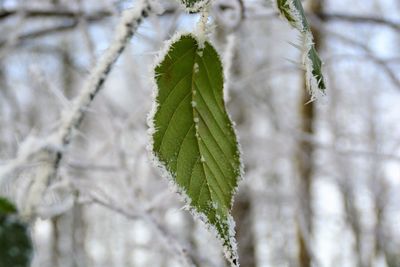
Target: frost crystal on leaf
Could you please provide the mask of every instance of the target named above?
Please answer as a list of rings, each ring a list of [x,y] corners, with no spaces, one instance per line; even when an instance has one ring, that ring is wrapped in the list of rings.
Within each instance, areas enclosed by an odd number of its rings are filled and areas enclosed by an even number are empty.
[[[233,197],[242,173],[239,147],[233,125],[226,111],[223,99],[223,71],[221,61],[216,51],[208,41],[198,40],[197,36],[186,34],[174,37],[168,45],[155,69],[156,91],[153,111],[149,117],[151,140],[151,151],[156,163],[167,177],[177,186],[191,212],[201,219],[220,239],[225,249],[225,254],[233,266],[238,266],[238,260],[236,246],[230,213]]]

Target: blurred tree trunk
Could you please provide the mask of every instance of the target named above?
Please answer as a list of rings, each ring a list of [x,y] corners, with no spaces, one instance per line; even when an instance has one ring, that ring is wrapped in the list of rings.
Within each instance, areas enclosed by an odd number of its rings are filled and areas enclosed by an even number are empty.
[[[253,230],[253,226],[252,203],[250,193],[246,187],[242,187],[235,199],[233,211],[233,216],[236,222],[236,233],[238,245],[239,259],[241,266],[252,267],[256,267],[256,244],[254,235]]]
[[[256,252],[256,242],[253,231],[253,223],[254,217],[252,213],[252,200],[250,190],[244,184],[235,198],[232,214],[236,223],[236,239],[238,243],[238,252],[240,265],[246,267],[257,267]],[[242,74],[241,56],[239,44],[236,43],[236,36],[240,36],[242,33],[239,22],[238,28],[234,29],[228,29],[223,24],[219,24],[216,31],[216,39],[220,46],[225,48],[221,53],[227,53],[231,55],[231,63],[224,67],[231,68],[224,71],[229,73],[233,80],[239,80]],[[232,115],[237,127],[240,128],[245,121],[245,114],[247,110],[239,96],[234,91],[230,91],[229,84],[225,84],[224,91],[228,90],[229,93],[225,92],[225,96],[228,95],[224,100],[230,105],[235,106],[234,113]],[[233,45],[231,48],[229,44],[229,38],[232,38]],[[232,49],[232,51],[225,51],[228,49]],[[226,266],[230,266],[227,262]]]
[[[313,232],[313,219],[312,196],[313,173],[314,169],[313,156],[314,148],[312,144],[306,140],[301,140],[298,145],[297,158],[297,165],[299,177],[299,185],[298,192],[300,208],[298,216],[297,227],[298,257],[298,262],[300,267],[310,267],[312,263],[312,253],[310,250],[310,242]],[[316,119],[315,112],[315,103],[313,102],[306,104],[310,98],[304,77],[303,77],[301,95],[299,104],[300,124],[300,129],[302,134],[312,137],[314,134],[314,123]],[[309,0],[309,11],[312,13],[318,13],[323,11],[323,0]],[[318,51],[321,49],[322,35],[320,31],[316,28],[312,28],[316,48]]]
[[[366,267],[363,264],[362,239],[362,228],[360,220],[361,215],[355,203],[355,185],[353,184],[352,175],[349,169],[351,163],[348,162],[348,159],[342,156],[344,155],[334,154],[334,164],[338,175],[337,182],[339,190],[340,190],[344,207],[345,219],[346,223],[348,224],[353,235],[354,241],[355,262],[357,267]],[[343,126],[339,117],[338,119],[341,97],[337,89],[335,81],[335,76],[332,72],[327,76],[331,77],[330,84],[331,91],[330,96],[330,106],[329,111],[332,116],[329,116],[332,135],[333,133],[333,143],[337,143],[340,138],[345,137],[341,134],[340,130]]]
[[[52,218],[53,232],[53,239],[52,266],[67,267],[86,267],[85,237],[86,229],[84,217],[84,210],[82,206],[75,203],[72,209],[56,217]],[[68,98],[72,98],[74,82],[72,67],[72,57],[71,48],[67,39],[61,44],[62,48],[60,55],[61,66],[60,73],[63,84],[62,93]],[[77,173],[77,175],[84,175],[81,173]]]
[[[61,73],[63,85],[63,92],[66,98],[71,99],[73,96],[73,83],[74,81],[72,67],[72,56],[70,50],[70,48],[67,42],[64,42],[62,50],[60,57],[60,59],[62,63],[61,68]]]
[[[297,159],[297,164],[299,176],[299,184],[298,193],[300,209],[299,208],[297,234],[299,252],[298,250],[298,259],[300,267],[311,267],[311,255],[309,249],[309,238],[311,237],[313,229],[312,222],[312,196],[311,192],[313,165],[312,155],[314,150],[311,143],[302,140],[299,144]],[[309,98],[307,90],[302,90],[302,97],[300,98],[301,120],[301,126],[302,134],[313,135],[314,109],[314,102],[305,105]]]
[[[52,256],[54,267],[74,267],[73,262],[73,232],[72,213],[68,212],[61,215],[52,218],[53,230],[54,235],[53,240],[54,240],[53,251],[53,258]]]
[[[386,211],[385,209],[388,203],[388,192],[389,190],[387,182],[385,179],[384,173],[381,169],[381,161],[375,157],[372,157],[370,170],[371,174],[370,179],[370,189],[372,193],[375,217],[374,238],[374,256],[371,260],[370,266],[373,266],[374,262],[374,258],[383,257],[386,266],[390,267],[392,266],[399,266],[399,262],[395,265],[395,263],[391,263],[392,256],[388,248],[391,240],[387,227],[385,230],[385,215]],[[370,90],[372,91],[369,95],[368,101],[369,106],[368,109],[370,113],[368,117],[369,119],[370,150],[379,153],[379,146],[380,148],[378,137],[382,135],[379,131],[379,118],[377,118],[377,106],[378,104],[376,99],[374,90]],[[385,16],[385,11],[384,4],[380,1],[375,1],[380,16]]]
[[[389,241],[389,235],[386,235],[386,232],[384,228],[384,222],[385,208],[387,204],[387,195],[388,187],[381,170],[381,164],[379,158],[376,156],[372,156],[370,160],[369,169],[369,181],[370,190],[372,194],[375,218],[373,251],[370,258],[369,266],[373,266],[378,257],[382,257],[385,262],[386,266],[388,265],[387,260],[388,255],[386,243]],[[377,154],[380,153],[378,136],[380,136],[379,129],[379,118],[376,117],[377,112],[376,93],[372,89],[368,98],[368,112],[369,110],[368,118],[369,130],[368,128],[369,136],[369,150]]]
[[[83,206],[79,204],[75,204],[72,211],[73,215],[73,235],[72,239],[73,241],[72,246],[73,244],[73,249],[74,267],[87,267],[88,265],[86,254],[85,239],[86,241],[86,231],[87,227],[85,219],[85,210]]]
[[[387,199],[381,203],[381,210],[376,213],[379,217],[377,221],[376,229],[378,242],[379,242],[379,246],[383,249],[386,263],[387,263],[387,267],[395,267],[400,266],[400,254],[397,246],[392,244],[392,248],[390,245],[390,239],[394,237],[392,237],[392,233],[387,232],[391,230],[387,229],[383,223],[384,209]],[[400,1],[394,1],[397,13],[400,14]],[[385,196],[389,199],[389,195],[388,193],[389,189],[387,184],[384,184]],[[397,46],[400,47],[400,33],[396,39]],[[388,212],[387,216],[389,221],[393,214]],[[396,56],[400,58],[400,50],[396,50],[398,51]],[[380,207],[377,204],[376,207]],[[389,243],[387,241],[389,237]]]
[[[252,211],[252,201],[250,189],[244,185],[240,189],[239,193],[235,197],[235,199],[232,214],[236,223],[236,237],[238,244],[239,261],[241,266],[252,267],[257,267],[256,252],[256,242],[253,231],[253,223],[254,217]],[[244,123],[246,109],[243,105],[243,103],[239,96],[233,90],[230,94],[230,103],[236,107],[237,114],[233,114],[237,127]],[[238,49],[234,47],[231,69],[232,76],[236,79],[241,75],[240,57]]]
[[[254,217],[252,211],[253,204],[252,203],[251,192],[249,188],[243,185],[238,193],[235,197],[234,205],[232,210],[232,214],[236,223],[236,237],[238,244],[239,261],[241,266],[252,267],[257,267],[256,250],[256,241],[254,235],[253,229]],[[244,123],[246,110],[240,98],[233,91],[229,94],[233,105],[237,107],[236,111],[238,112],[235,117],[237,127]],[[236,77],[237,80],[241,74],[241,70],[239,50],[235,46],[233,54],[231,69],[232,76]]]
[[[200,267],[203,266],[201,261],[199,258],[200,254],[198,250],[198,247],[196,237],[196,225],[194,220],[191,214],[187,213],[186,216],[185,223],[186,221],[185,230],[186,234],[186,238],[188,245],[190,256],[192,260],[196,267]]]
[[[388,188],[384,180],[384,176],[376,176],[377,180],[375,181],[377,184],[375,188],[372,189],[374,190],[373,194],[375,217],[375,226],[374,233],[375,239],[374,237],[375,242],[374,247],[374,256],[376,257],[383,256],[386,266],[390,266],[389,259],[391,258],[390,253],[387,248],[387,243],[390,239],[384,224],[385,220],[385,210],[387,199],[387,194]],[[373,266],[373,260],[372,258],[370,266]]]
[[[343,180],[340,184],[339,187],[342,193],[347,223],[349,224],[354,237],[355,241],[356,262],[356,266],[361,267],[368,267],[364,263],[363,257],[362,244],[362,232],[361,223],[359,219],[360,217],[360,213],[358,209],[355,204],[354,190],[354,186],[349,181],[352,175],[347,175],[345,171],[341,171]],[[344,167],[346,163],[341,162],[337,168]]]
[[[0,147],[2,148],[0,152],[0,156],[2,157],[5,155],[12,155],[17,148],[17,144],[13,139],[19,136],[20,132],[16,123],[20,121],[20,109],[16,94],[10,87],[5,71],[7,65],[0,60],[0,103],[1,107],[8,106],[10,111],[11,111],[9,115],[6,113],[3,114],[4,109],[0,109],[0,133],[5,136],[4,140],[0,140]]]

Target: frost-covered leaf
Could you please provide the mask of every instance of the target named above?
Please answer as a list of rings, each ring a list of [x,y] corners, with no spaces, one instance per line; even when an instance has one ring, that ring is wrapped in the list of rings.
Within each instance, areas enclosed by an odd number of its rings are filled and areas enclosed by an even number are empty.
[[[14,214],[17,211],[14,205],[5,198],[0,198],[0,267],[29,267],[32,253],[32,243],[30,238],[28,229],[26,224],[19,221]]]
[[[15,207],[8,199],[1,197],[0,198],[0,216],[4,215],[9,214],[15,213],[17,211]]]
[[[185,4],[186,9],[191,12],[198,12],[208,4],[210,0],[179,0],[181,1],[184,6]]]
[[[326,88],[322,71],[322,62],[313,44],[308,54],[308,58],[311,60],[312,64],[312,77],[315,77],[318,87],[320,90],[324,91]]]
[[[282,16],[294,27],[299,30],[303,37],[303,62],[306,72],[306,82],[312,96],[313,97],[317,88],[323,92],[324,92],[326,88],[322,71],[322,63],[320,58],[314,46],[312,32],[306,17],[300,0],[276,0],[277,7]]]
[[[277,2],[277,6],[280,12],[288,21],[291,25],[299,30],[299,31],[304,32],[310,30],[310,28],[306,17],[300,0],[276,0]]]
[[[168,46],[167,54],[162,57],[161,62],[155,67],[155,75],[157,87],[156,106],[150,120],[152,130],[152,151],[160,166],[178,187],[185,198],[192,212],[200,217],[212,229],[216,230],[216,234],[222,240],[227,258],[231,260],[233,266],[237,266],[237,258],[236,245],[234,237],[234,223],[230,214],[233,198],[241,173],[241,166],[239,149],[234,129],[226,110],[223,98],[223,69],[219,56],[211,44],[207,40],[203,45],[195,36],[187,34],[179,36]]]

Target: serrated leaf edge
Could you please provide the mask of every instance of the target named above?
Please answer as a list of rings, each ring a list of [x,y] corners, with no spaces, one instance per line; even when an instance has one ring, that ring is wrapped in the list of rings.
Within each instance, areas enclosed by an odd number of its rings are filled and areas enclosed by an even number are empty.
[[[224,245],[225,241],[219,233],[215,226],[209,222],[207,215],[202,212],[198,211],[195,207],[191,206],[191,198],[187,195],[185,191],[175,180],[172,174],[167,169],[157,155],[153,152],[154,142],[152,137],[156,131],[154,120],[154,118],[159,106],[157,102],[158,90],[155,71],[156,67],[160,65],[168,54],[172,45],[185,35],[189,35],[195,39],[198,43],[202,43],[195,34],[188,32],[177,32],[165,43],[163,48],[160,51],[151,69],[152,97],[152,108],[147,117],[147,123],[149,128],[147,132],[149,141],[146,148],[149,154],[150,159],[152,163],[159,171],[162,177],[167,179],[169,182],[169,186],[173,191],[177,193],[181,201],[185,204],[184,209],[189,211],[192,216],[205,224],[207,230],[216,236],[224,250],[224,254],[231,264],[231,266],[239,267],[237,248],[234,229],[235,225],[234,219],[230,213],[233,206],[234,198],[238,190],[239,185],[243,181],[244,171],[244,167],[242,157],[242,150],[234,123],[228,111],[226,110],[229,119],[232,124],[232,128],[236,138],[236,143],[239,159],[239,174],[237,178],[237,183],[233,190],[230,202],[230,209],[227,215],[227,222],[229,226],[229,241],[232,251]],[[223,85],[225,85],[225,76],[222,70],[223,80],[224,80]],[[217,53],[218,57],[222,65],[222,61],[219,54]],[[235,259],[237,263],[233,263]]]

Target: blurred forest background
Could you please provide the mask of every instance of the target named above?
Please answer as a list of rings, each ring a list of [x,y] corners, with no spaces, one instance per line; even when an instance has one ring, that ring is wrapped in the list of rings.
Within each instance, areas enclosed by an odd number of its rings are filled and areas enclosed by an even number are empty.
[[[298,32],[280,19],[268,0],[214,0],[210,20],[212,24],[210,36],[225,61],[227,106],[237,126],[245,165],[245,175],[235,199],[233,214],[236,221],[241,267],[289,266],[298,267],[400,267],[400,0],[311,0],[303,1],[323,61],[328,93],[310,104],[300,64],[300,51],[291,43],[300,44]],[[199,15],[185,13],[176,1],[160,1],[164,8],[162,14],[151,14],[143,22],[107,78],[104,87],[87,110],[81,126],[74,134],[69,147],[65,151],[56,176],[50,182],[30,223],[34,246],[33,267],[183,267],[192,265],[204,267],[226,266],[221,248],[215,238],[184,209],[179,197],[149,161],[148,152],[147,115],[151,108],[152,92],[151,68],[164,42],[178,30],[193,30]],[[88,74],[112,40],[121,11],[136,5],[136,0],[0,0],[0,173],[10,165],[22,150],[50,135],[60,124],[60,117],[79,93]],[[21,209],[25,205],[34,180],[38,178],[46,163],[40,155],[19,163],[1,184],[0,194],[11,198]]]

